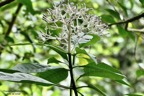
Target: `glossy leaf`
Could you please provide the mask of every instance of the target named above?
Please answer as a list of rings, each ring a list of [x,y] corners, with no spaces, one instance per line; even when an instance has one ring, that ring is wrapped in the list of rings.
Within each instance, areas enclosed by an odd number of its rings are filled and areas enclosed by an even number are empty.
[[[2,72],[1,70],[0,75],[0,80],[6,80],[15,82],[28,83],[44,84],[48,85],[52,85],[52,83],[47,81],[48,80],[45,80],[36,76],[31,75],[26,73],[22,73],[18,72],[12,73]]]
[[[117,82],[128,86],[132,86],[131,85],[127,80],[123,79],[121,80],[116,80]]]
[[[14,67],[11,69],[15,70],[25,73],[34,73],[46,71],[46,70],[51,67],[42,65],[38,64],[34,64],[27,63],[23,64],[18,64]]]
[[[58,83],[63,80],[67,78],[68,74],[68,71],[66,69],[62,68],[57,68],[53,69],[50,69],[44,72],[42,72],[38,73],[38,76],[47,80],[56,84],[57,83]]]
[[[125,76],[121,74],[121,72],[114,68],[106,64],[102,63],[96,64],[93,62],[91,63],[87,64],[89,65],[84,66],[84,72],[83,76],[93,76],[100,77],[109,78],[115,80],[122,80]]]

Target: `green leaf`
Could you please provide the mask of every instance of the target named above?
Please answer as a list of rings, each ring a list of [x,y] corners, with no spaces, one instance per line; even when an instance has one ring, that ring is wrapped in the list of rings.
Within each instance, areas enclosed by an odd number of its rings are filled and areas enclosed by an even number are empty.
[[[135,1],[134,3],[133,0],[130,0],[130,9],[132,9],[134,5]]]
[[[136,73],[137,77],[144,76],[144,70],[140,69],[141,70],[137,70]]]
[[[132,32],[126,30],[122,27],[121,26],[117,26],[118,30],[120,35],[124,38],[128,36],[129,37],[134,41],[135,41],[135,37],[133,33],[132,35]]]
[[[91,60],[89,61],[97,63],[97,61],[95,57],[95,56],[92,55],[88,53],[83,49],[81,49],[77,47],[76,48],[76,53],[79,54],[84,54],[89,56]]]
[[[14,39],[12,37],[8,36],[5,38],[9,43],[11,43],[9,42],[14,43]]]
[[[117,82],[128,86],[132,86],[131,85],[126,79],[121,79],[123,80],[116,80]]]
[[[144,0],[139,0],[141,3],[144,8]]]
[[[68,74],[68,71],[66,69],[62,68],[57,68],[53,69],[50,69],[44,72],[42,72],[38,73],[38,76],[47,80],[56,84],[63,80],[67,78]]]
[[[4,69],[0,69],[0,73],[2,70],[2,72],[11,73],[20,72],[16,70]]]
[[[17,7],[17,2],[14,1],[10,3],[5,5],[5,6],[0,7],[0,12],[2,12],[6,10],[14,8],[16,5]]]
[[[84,72],[83,76],[94,76],[108,78],[115,80],[122,80],[125,76],[121,74],[121,72],[114,68],[106,64],[102,63],[96,64],[93,62],[91,63],[87,64],[89,65],[84,66]]]
[[[61,90],[57,90],[53,91],[54,92],[50,95],[53,96],[60,96],[61,94]]]
[[[140,93],[134,93],[130,94],[124,94],[127,96],[144,96],[144,94]]]
[[[2,45],[3,40],[4,42],[5,35],[0,34],[0,42]]]
[[[128,36],[128,31],[127,31],[120,26],[117,26],[119,33],[122,37],[124,37]]]
[[[119,13],[111,9],[106,9],[106,12],[107,10],[110,14],[111,15],[112,15],[119,20],[120,18],[120,17]]]
[[[31,75],[31,74],[17,72],[13,73],[2,72],[2,71],[1,69],[0,76],[0,80],[6,80],[15,82],[28,83],[32,83],[44,85],[52,85],[52,83],[39,77]]]
[[[133,33],[129,31],[127,31],[129,37],[134,41],[135,41],[135,37]]]
[[[52,57],[48,59],[48,64],[51,63],[56,63],[57,64],[61,62],[54,57]]]
[[[35,13],[33,8],[31,0],[17,0],[18,3],[20,3],[24,4],[27,8],[28,11],[33,14]]]
[[[46,66],[38,64],[25,63],[23,64],[18,64],[14,67],[11,69],[15,70],[25,73],[34,73],[41,72],[45,71],[51,67],[47,66]]]
[[[34,43],[30,36],[30,35],[23,31],[20,32],[26,39],[27,40],[31,43]]]
[[[110,15],[102,15],[101,17],[102,21],[106,22],[107,23],[114,23],[115,22],[114,18]]]
[[[104,96],[107,96],[105,93],[95,86],[89,83],[87,83],[89,88],[91,88],[95,90],[99,93]]]
[[[83,47],[95,44],[96,42],[100,40],[100,37],[96,35],[92,35],[93,37],[91,40],[85,43],[80,44],[80,47]]]
[[[56,52],[60,55],[65,59],[68,60],[67,55],[67,53],[65,52],[66,51],[56,46],[48,45],[47,44],[48,47]]]
[[[118,3],[119,5],[123,10],[128,17],[127,8],[123,5],[125,4],[121,4],[119,1]]]
[[[31,43],[34,50],[35,53],[35,47],[33,43],[34,43],[30,35],[23,31],[19,32],[25,37],[27,41]]]

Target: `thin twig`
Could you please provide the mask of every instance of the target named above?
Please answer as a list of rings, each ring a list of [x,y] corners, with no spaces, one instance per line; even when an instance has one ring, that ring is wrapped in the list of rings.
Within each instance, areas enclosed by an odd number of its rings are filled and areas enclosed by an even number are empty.
[[[144,13],[142,13],[134,17],[128,19],[124,21],[117,22],[115,23],[109,24],[109,28],[110,27],[113,25],[125,24],[126,23],[132,22],[141,18],[142,17],[144,17]]]
[[[89,86],[88,86],[81,86],[77,87],[77,89],[86,88],[84,87],[89,88]]]
[[[19,4],[16,11],[13,16],[12,19],[11,23],[10,21],[9,27],[5,35],[5,38],[9,35],[13,26],[17,16],[22,6],[22,4]]]
[[[41,45],[41,46],[45,44],[37,43],[18,43],[14,44],[5,45],[10,47],[11,46],[18,46],[31,45]]]
[[[77,91],[81,96],[84,96],[81,92]]]
[[[5,38],[6,40],[6,38],[10,33],[15,21],[18,14],[22,6],[22,4],[19,4],[12,18],[12,21],[10,22],[9,27],[6,33],[5,34],[4,40]],[[4,45],[1,49],[0,47],[0,56],[1,58],[2,51],[5,47]]]
[[[129,28],[126,30],[134,32],[144,33],[144,28],[140,29]]]
[[[134,55],[135,61],[137,61],[136,54],[138,42],[139,36],[139,34],[136,39],[135,45],[134,48]]]
[[[15,0],[6,0],[2,2],[0,2],[0,7],[1,7],[14,1]]]
[[[63,85],[57,84],[53,85],[56,86],[67,89],[71,89],[71,87],[68,87]]]

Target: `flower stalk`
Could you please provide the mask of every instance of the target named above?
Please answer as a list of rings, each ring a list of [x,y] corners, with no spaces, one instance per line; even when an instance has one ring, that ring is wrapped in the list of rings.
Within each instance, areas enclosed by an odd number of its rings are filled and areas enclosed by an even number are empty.
[[[68,53],[71,53],[71,26],[72,25],[68,24],[68,31],[69,29],[68,38]]]

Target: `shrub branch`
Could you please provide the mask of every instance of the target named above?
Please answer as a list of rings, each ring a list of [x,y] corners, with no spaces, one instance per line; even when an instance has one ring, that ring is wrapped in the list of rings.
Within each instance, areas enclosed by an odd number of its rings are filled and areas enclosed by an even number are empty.
[[[144,17],[144,13],[142,13],[134,17],[127,19],[127,20],[114,23],[107,25],[110,27],[113,25],[126,24],[130,22],[132,22],[141,18]]]
[[[2,2],[0,2],[0,7],[1,7],[14,1],[15,0],[6,0]]]

